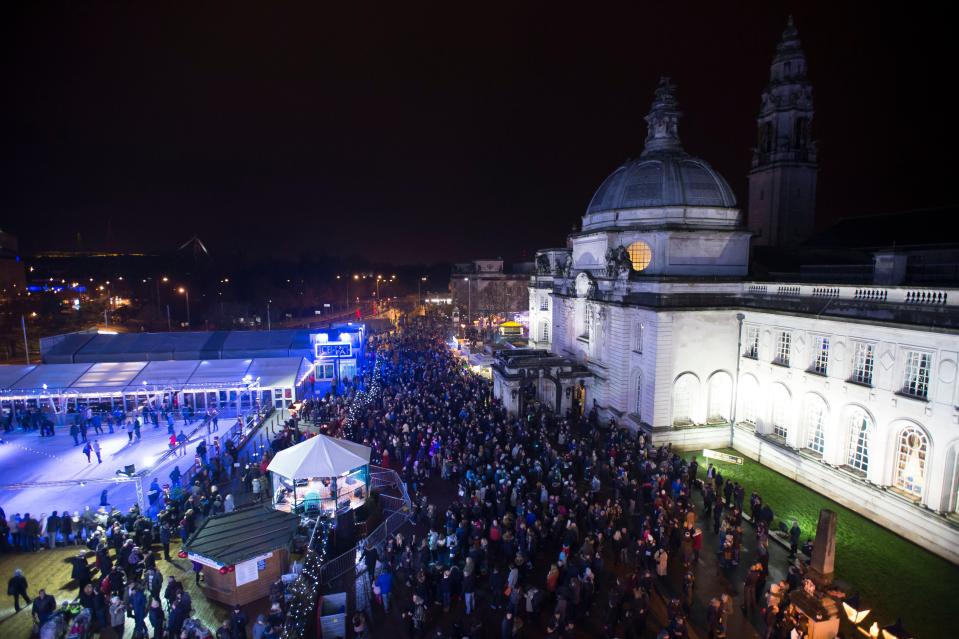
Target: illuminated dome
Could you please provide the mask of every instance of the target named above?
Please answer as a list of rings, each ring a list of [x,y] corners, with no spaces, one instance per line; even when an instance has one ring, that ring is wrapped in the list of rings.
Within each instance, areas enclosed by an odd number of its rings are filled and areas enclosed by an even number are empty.
[[[734,209],[736,205],[735,197],[727,182],[706,161],[690,155],[683,150],[678,134],[678,121],[680,114],[669,80],[664,77],[658,86],[650,112],[645,119],[649,127],[644,150],[639,158],[628,161],[618,168],[601,184],[588,205],[584,226],[607,225],[616,221],[623,223],[628,218],[647,223],[653,222],[658,217],[650,212],[620,218],[618,212],[640,209],[653,209],[669,207],[706,207],[716,209]],[[683,217],[688,225],[699,216],[692,214]],[[668,222],[676,222],[675,215],[670,214]]]
[[[736,207],[735,198],[727,182],[706,162],[682,152],[669,152],[659,151],[652,157],[646,154],[638,159],[629,161],[618,168],[603,182],[593,197],[587,209],[588,214],[612,210],[671,206]]]

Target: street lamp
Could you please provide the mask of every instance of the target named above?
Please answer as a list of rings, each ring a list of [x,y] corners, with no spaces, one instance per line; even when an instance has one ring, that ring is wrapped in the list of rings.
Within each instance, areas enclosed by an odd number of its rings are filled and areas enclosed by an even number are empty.
[[[463,280],[467,282],[468,294],[468,308],[467,321],[467,325],[471,325],[471,278],[465,276]]]
[[[188,328],[191,324],[190,315],[190,307],[189,294],[188,289],[182,287],[178,287],[178,293],[185,295],[186,303],[187,318],[187,322]]]
[[[272,300],[270,298],[267,302],[267,315],[268,331],[271,331],[271,315],[270,308]]]
[[[423,276],[419,278],[418,285],[418,304],[422,304],[422,300],[421,287],[422,283],[427,281],[427,277]]]

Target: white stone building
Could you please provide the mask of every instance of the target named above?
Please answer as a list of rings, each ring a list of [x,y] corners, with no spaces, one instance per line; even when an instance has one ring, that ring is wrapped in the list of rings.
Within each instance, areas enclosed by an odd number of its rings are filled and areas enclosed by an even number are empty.
[[[785,99],[775,116],[805,136],[803,161],[762,161],[750,175],[750,201],[758,203],[760,229],[747,226],[727,184],[706,162],[684,152],[678,136],[678,107],[667,79],[656,90],[643,154],[615,170],[598,188],[583,217],[582,230],[569,236],[569,248],[539,250],[529,288],[530,350],[502,357],[494,368],[494,391],[514,411],[523,411],[525,401],[535,398],[560,410],[597,410],[598,417],[650,433],[655,441],[690,449],[728,445],[854,509],[954,562],[959,562],[959,398],[956,391],[959,356],[959,290],[873,283],[887,281],[886,254],[876,255],[875,280],[856,282],[763,281],[750,277],[750,240],[759,234],[767,245],[790,246],[810,233],[816,157],[808,136],[812,102]],[[795,29],[790,21],[772,69],[777,93],[793,77],[802,95],[811,96]],[[768,189],[771,182],[811,185],[812,193],[799,197],[758,198],[755,189]],[[794,74],[781,70],[784,47],[792,64],[803,64]],[[765,96],[758,125],[765,127],[770,117]],[[782,152],[796,154],[787,143]]]

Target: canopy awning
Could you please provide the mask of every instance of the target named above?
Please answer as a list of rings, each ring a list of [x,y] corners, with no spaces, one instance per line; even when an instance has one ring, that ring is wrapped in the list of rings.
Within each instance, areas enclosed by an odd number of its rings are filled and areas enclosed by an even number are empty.
[[[299,516],[261,506],[213,516],[202,524],[183,547],[186,552],[197,555],[222,565],[233,565],[288,546],[299,524]]]
[[[369,464],[371,449],[361,444],[324,435],[318,435],[301,443],[281,451],[276,454],[267,469],[289,479],[303,479],[340,476],[358,467]]]

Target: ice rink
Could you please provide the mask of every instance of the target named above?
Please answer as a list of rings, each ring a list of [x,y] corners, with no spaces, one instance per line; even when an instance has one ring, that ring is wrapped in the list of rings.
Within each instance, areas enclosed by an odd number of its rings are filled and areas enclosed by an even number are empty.
[[[94,452],[89,464],[83,450],[83,442],[76,446],[65,428],[59,427],[54,437],[40,437],[37,431],[29,433],[18,432],[3,434],[4,443],[0,445],[0,485],[72,481],[77,483],[66,485],[42,485],[25,488],[0,490],[0,503],[8,517],[15,513],[29,513],[35,518],[44,513],[81,510],[88,505],[94,510],[99,506],[101,491],[108,489],[108,503],[124,511],[136,503],[136,489],[133,481],[116,481],[117,471],[132,463],[138,471],[151,467],[150,472],[142,478],[145,494],[155,476],[161,485],[170,483],[169,476],[175,465],[183,473],[194,463],[196,445],[205,438],[210,446],[215,436],[225,435],[235,421],[235,417],[220,417],[218,431],[208,435],[206,426],[200,428],[189,442],[184,455],[170,458],[155,466],[159,458],[168,451],[169,437],[165,423],[155,430],[151,424],[141,430],[141,440],[130,442],[124,431],[96,435],[92,429],[88,432],[88,440],[100,439],[102,463],[98,463]],[[178,420],[174,430],[189,435],[199,422],[187,425]]]

